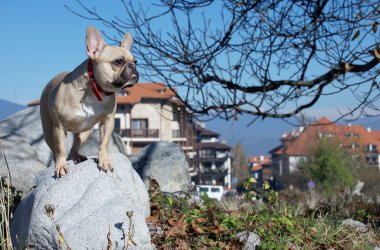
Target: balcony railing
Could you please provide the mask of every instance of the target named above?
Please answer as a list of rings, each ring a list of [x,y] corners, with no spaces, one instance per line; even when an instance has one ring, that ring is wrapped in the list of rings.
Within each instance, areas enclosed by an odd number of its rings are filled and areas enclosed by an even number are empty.
[[[228,173],[228,169],[223,167],[215,169],[207,168],[200,168],[200,173],[202,173],[202,175],[217,176],[223,176],[227,174]]]
[[[181,138],[185,137],[184,135],[183,137],[180,130],[172,130],[172,137],[175,138]]]
[[[159,130],[157,129],[117,129],[115,128],[114,130],[115,132],[120,134],[121,137],[140,138],[158,138],[159,136]]]

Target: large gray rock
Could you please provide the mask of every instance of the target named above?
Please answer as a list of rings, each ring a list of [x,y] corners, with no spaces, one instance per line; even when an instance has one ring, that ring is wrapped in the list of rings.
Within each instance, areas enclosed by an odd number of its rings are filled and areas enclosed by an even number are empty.
[[[10,136],[18,136],[22,138],[33,147],[36,152],[38,156],[38,160],[42,161],[46,166],[52,161],[52,156],[50,150],[44,140],[42,130],[42,125],[40,120],[39,105],[34,107],[30,107],[18,112],[4,120],[0,122],[0,136],[5,140]]]
[[[18,190],[23,192],[23,194],[28,193],[33,186],[33,181],[38,172],[46,169],[46,166],[40,161],[36,152],[24,139],[17,136],[9,136],[6,140],[0,139],[0,177],[6,177],[10,176],[10,180],[12,185]]]
[[[112,242],[112,249],[121,249],[128,243],[129,235],[135,244],[129,245],[128,249],[152,249],[149,232],[145,219],[149,214],[149,199],[147,191],[141,179],[132,167],[127,157],[121,154],[110,154],[114,168],[114,173],[106,173],[99,171],[93,160],[88,160],[77,165],[70,165],[68,174],[58,179],[53,178],[54,174],[53,168],[48,168],[37,179],[38,186],[22,200],[17,209],[11,224],[11,235],[14,246],[19,249],[18,242],[23,246],[28,245],[35,249],[58,249],[58,238],[59,234],[56,227],[58,224],[65,241],[73,249],[107,249],[107,234],[110,227],[110,238]],[[46,205],[55,211],[53,216],[48,216],[46,212]],[[127,211],[133,211],[132,225],[127,215]],[[50,217],[53,217],[54,221]]]
[[[149,177],[157,180],[160,185],[161,191],[173,193],[174,192],[187,191],[190,183],[189,167],[184,152],[178,144],[162,141],[149,144],[137,153],[130,157],[130,161],[147,186],[149,182],[148,179]]]
[[[47,166],[53,166],[53,160],[52,153],[45,141],[43,135],[39,106],[33,106],[20,111],[9,117],[5,120],[0,122],[0,136],[5,140],[11,136],[17,136],[23,138],[23,140],[30,144],[37,154],[38,160],[42,162]],[[97,155],[99,144],[99,132],[95,129],[90,136],[87,142],[81,146],[80,151],[83,155]],[[121,138],[117,133],[113,133],[108,149],[110,153],[121,153],[126,154],[125,148]],[[68,136],[66,144],[66,148],[67,154],[71,147],[73,139],[72,134],[68,132]]]

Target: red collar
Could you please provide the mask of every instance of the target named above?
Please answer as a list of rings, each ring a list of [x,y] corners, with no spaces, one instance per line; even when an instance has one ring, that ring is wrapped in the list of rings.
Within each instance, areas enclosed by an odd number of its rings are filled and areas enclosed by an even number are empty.
[[[88,75],[90,83],[91,88],[93,91],[99,102],[103,101],[102,100],[102,98],[101,93],[102,93],[107,96],[114,94],[113,92],[109,92],[104,90],[97,84],[96,84],[93,73],[93,64],[91,59],[89,59],[88,62]]]

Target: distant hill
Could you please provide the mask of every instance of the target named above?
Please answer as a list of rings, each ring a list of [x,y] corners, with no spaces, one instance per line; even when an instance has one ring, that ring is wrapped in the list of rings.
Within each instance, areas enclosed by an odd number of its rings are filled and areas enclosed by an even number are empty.
[[[1,99],[0,100],[0,120],[4,120],[7,117],[13,114],[18,111],[22,110],[22,109],[26,108],[26,106],[18,104]]]
[[[206,123],[206,127],[213,131],[217,132],[221,135],[219,140],[225,140],[227,144],[233,147],[240,142],[243,146],[246,157],[253,155],[268,155],[269,151],[280,144],[279,140],[284,132],[290,132],[294,127],[285,121],[280,119],[268,118],[262,120],[258,120],[251,125],[247,126],[252,120],[252,116],[244,115],[237,121],[227,121],[220,119],[215,119]]]
[[[367,128],[369,127],[370,128],[373,130],[380,130],[380,116],[375,116],[377,117],[364,117],[359,119],[352,122],[350,123],[352,124],[361,125]]]

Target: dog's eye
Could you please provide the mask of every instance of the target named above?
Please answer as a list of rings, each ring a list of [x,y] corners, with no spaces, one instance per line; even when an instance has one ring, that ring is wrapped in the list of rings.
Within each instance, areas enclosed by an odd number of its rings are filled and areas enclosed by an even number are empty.
[[[137,60],[132,61],[135,63],[133,64],[137,64]]]
[[[114,64],[120,66],[124,64],[124,60],[122,59],[117,59],[113,61]]]

